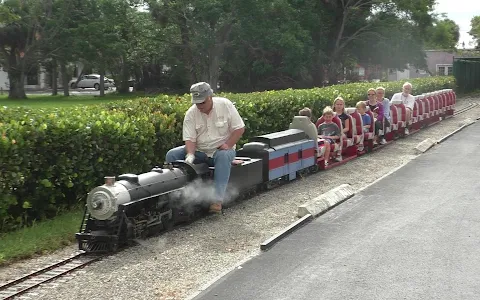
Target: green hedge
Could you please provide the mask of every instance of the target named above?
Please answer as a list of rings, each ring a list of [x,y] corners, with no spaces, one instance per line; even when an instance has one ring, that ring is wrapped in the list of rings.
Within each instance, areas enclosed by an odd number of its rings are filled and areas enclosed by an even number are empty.
[[[153,165],[163,163],[165,154],[171,147],[182,144],[182,126],[184,114],[190,105],[190,96],[186,94],[182,96],[160,96],[154,99],[142,99],[119,101],[110,104],[49,110],[0,107],[0,220],[0,231],[7,231],[28,224],[30,220],[54,216],[58,211],[84,200],[87,192],[95,186],[103,183],[103,176],[148,171]],[[293,116],[304,106],[311,107],[316,118],[326,105],[332,105],[334,97],[343,96],[349,106],[353,106],[357,101],[366,99],[367,88],[381,85],[386,88],[387,97],[400,90],[403,82],[358,83],[311,89],[257,92],[246,94],[219,94],[234,101],[246,124],[247,131],[238,146],[253,136],[286,129]],[[415,94],[455,87],[454,77],[431,77],[411,80]]]

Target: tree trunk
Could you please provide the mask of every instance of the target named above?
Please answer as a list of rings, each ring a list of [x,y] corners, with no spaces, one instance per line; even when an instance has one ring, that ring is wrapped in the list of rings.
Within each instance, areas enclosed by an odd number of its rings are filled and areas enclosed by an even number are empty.
[[[105,73],[105,69],[103,63],[101,63],[99,75],[100,75],[100,88],[99,86],[100,92],[100,97],[104,97],[105,96],[104,81]]]
[[[216,34],[215,43],[211,52],[209,67],[209,81],[211,86],[214,91],[217,91],[217,86],[220,73],[220,61],[223,56],[224,52],[233,24],[233,22],[229,21],[221,27]]]
[[[121,82],[116,83],[116,91],[119,93],[124,94],[129,93],[129,76],[130,78],[129,66],[127,62],[126,63],[127,59],[125,56],[121,59],[123,60],[121,68],[120,81]]]
[[[329,63],[328,70],[328,77],[329,83],[330,85],[334,85],[337,84],[338,78],[338,74],[337,69],[338,65],[336,61],[337,60],[332,59]]]
[[[311,69],[311,73],[313,86],[318,87],[323,87],[324,83],[324,65],[320,54],[317,54],[313,59]]]
[[[186,69],[187,69],[187,73],[189,77],[190,84],[197,82],[196,74],[195,69],[190,42],[189,30],[188,29],[187,20],[183,17],[179,17],[179,26],[180,30],[183,49],[184,64]]]
[[[63,92],[64,90],[64,96],[69,96],[69,82],[68,77],[66,64],[64,61],[60,61],[60,65],[62,78]]]
[[[12,51],[10,55],[7,69],[9,80],[9,94],[8,99],[27,99],[26,95],[24,86],[25,86],[24,60],[21,58],[17,58],[16,54]]]
[[[9,94],[8,98],[11,99],[27,99],[25,91],[24,86],[25,75],[20,72],[19,71],[10,69],[8,72],[9,80]]]
[[[52,85],[52,95],[54,96],[58,94],[57,77],[58,79],[58,69],[57,60],[53,58],[52,63],[51,83]]]

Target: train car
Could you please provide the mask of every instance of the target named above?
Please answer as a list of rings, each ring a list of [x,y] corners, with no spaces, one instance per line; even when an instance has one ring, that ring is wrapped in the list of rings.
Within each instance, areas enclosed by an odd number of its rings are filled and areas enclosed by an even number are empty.
[[[316,166],[315,152],[316,146],[315,142],[307,137],[303,130],[297,129],[289,129],[280,132],[254,137],[239,150],[237,152],[237,156],[246,156],[262,160],[262,177],[266,189],[271,188],[276,182],[289,181],[296,179],[299,172]]]

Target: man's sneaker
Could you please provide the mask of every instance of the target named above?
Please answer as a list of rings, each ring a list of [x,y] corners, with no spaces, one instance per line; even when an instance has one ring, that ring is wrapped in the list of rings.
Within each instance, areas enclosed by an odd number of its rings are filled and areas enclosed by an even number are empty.
[[[210,205],[209,213],[218,213],[218,214],[222,213],[222,204],[220,203],[214,203]]]
[[[339,162],[343,160],[342,156],[340,155],[339,155],[334,159]]]
[[[408,128],[405,128],[405,135],[409,135],[409,131]]]
[[[383,145],[387,143],[385,139],[383,137],[380,142],[380,144],[382,144]]]

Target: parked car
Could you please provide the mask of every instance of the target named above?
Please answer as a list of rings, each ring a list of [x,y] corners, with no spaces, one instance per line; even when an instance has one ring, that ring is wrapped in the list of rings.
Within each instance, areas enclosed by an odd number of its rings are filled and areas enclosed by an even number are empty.
[[[68,85],[72,88],[94,88],[97,90],[101,89],[100,88],[100,75],[96,74],[87,74],[89,75],[85,75],[81,76],[79,81],[75,87],[75,84],[77,79],[72,79]],[[107,89],[115,86],[114,81],[108,77],[104,77],[104,85],[105,89]]]

